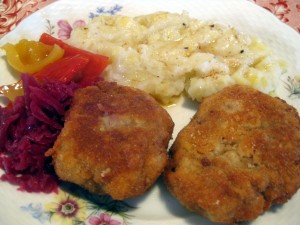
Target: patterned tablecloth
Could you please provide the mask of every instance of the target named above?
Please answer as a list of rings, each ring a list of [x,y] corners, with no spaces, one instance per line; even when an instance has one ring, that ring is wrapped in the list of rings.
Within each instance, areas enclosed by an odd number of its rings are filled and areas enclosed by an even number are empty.
[[[18,23],[31,14],[36,11],[49,4],[57,0],[0,0],[0,37],[4,35],[16,27]],[[268,10],[278,17],[280,20],[289,25],[299,32],[300,32],[300,0],[250,0]]]

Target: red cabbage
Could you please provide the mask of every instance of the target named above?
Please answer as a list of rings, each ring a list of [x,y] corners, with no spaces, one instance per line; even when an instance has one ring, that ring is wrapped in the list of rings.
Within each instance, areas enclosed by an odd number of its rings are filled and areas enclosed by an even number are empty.
[[[33,76],[25,74],[21,75],[24,91],[24,96],[17,97],[13,103],[6,107],[0,107],[0,167],[6,172],[1,176],[1,180],[6,181],[19,186],[18,189],[30,192],[43,192],[48,193],[57,190],[57,179],[54,174],[51,164],[51,160],[44,155],[47,150],[52,147],[63,126],[65,112],[69,109],[74,92],[79,86],[72,82],[67,84],[51,81],[46,81],[42,84],[38,83]]]

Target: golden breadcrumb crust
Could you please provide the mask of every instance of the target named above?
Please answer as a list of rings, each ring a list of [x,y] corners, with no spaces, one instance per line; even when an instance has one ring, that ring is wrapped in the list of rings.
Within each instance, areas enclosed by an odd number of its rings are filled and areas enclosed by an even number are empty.
[[[173,129],[174,124],[167,112],[151,97],[140,90],[103,81],[94,86],[89,87],[76,91],[71,108],[68,113],[64,127],[53,148],[46,155],[52,155],[56,173],[62,180],[72,182],[79,185],[93,193],[110,195],[115,199],[126,199],[143,194],[155,181],[162,172],[167,162],[167,148]]]
[[[166,184],[173,195],[185,206],[191,210],[206,216],[214,222],[227,223],[232,223],[254,219],[266,210],[273,204],[286,202],[296,192],[300,185],[300,120],[297,111],[281,99],[271,97],[258,91],[245,86],[233,85],[205,99],[188,125],[180,132],[171,149],[169,162],[164,175]]]

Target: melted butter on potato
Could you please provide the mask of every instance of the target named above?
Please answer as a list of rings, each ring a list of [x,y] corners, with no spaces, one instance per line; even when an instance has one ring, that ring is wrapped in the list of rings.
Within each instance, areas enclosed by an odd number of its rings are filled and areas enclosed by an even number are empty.
[[[110,56],[111,63],[104,73],[105,79],[109,81],[115,81],[121,84],[142,89],[164,104],[169,104],[175,101],[176,97],[185,92],[193,99],[200,101],[205,97],[215,93],[227,86],[234,84],[241,84],[248,85],[265,93],[273,92],[277,84],[280,76],[285,70],[283,63],[272,54],[271,50],[257,39],[244,34],[231,27],[209,21],[200,21],[190,17],[185,11],[181,14],[162,12],[133,17],[119,15],[115,16],[100,16],[95,18],[85,27],[74,28],[69,43],[83,49]]]

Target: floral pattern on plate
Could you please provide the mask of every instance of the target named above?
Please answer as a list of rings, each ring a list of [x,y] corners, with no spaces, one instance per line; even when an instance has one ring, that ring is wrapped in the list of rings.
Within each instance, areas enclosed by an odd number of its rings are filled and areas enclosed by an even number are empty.
[[[73,225],[120,225],[124,224],[125,225],[129,223],[131,216],[125,212],[131,207],[122,201],[116,201],[107,196],[95,196],[81,189],[77,189],[81,192],[78,198],[77,196],[59,189],[59,193],[55,195],[51,201],[42,203],[29,203],[26,205],[20,207],[21,210],[31,215],[34,219],[38,220],[42,224],[49,222],[50,224]]]
[[[294,78],[288,77],[286,82],[285,83],[285,87],[288,91],[290,93],[289,97],[292,98],[296,97],[299,98],[300,98],[300,77],[298,76],[297,76]]]

